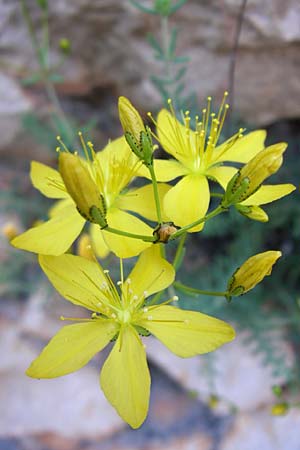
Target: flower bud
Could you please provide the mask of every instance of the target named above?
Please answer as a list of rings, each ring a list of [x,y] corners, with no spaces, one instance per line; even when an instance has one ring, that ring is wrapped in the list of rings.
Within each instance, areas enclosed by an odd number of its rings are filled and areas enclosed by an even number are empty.
[[[288,403],[284,402],[280,403],[278,403],[272,406],[271,410],[271,414],[275,416],[281,416],[286,415],[289,410],[289,406]]]
[[[81,235],[78,241],[78,245],[77,250],[78,255],[87,259],[94,261],[95,259],[94,253],[92,247],[92,243],[89,234],[85,233]]]
[[[15,223],[11,222],[8,222],[4,224],[1,230],[3,235],[4,236],[6,237],[8,241],[10,241],[15,238],[18,234],[18,229]]]
[[[71,48],[71,44],[69,39],[65,38],[61,38],[59,42],[59,47],[62,52],[66,54],[68,54],[70,52]]]
[[[78,211],[86,220],[99,224],[101,228],[105,228],[108,225],[105,218],[106,214],[106,209],[104,199],[99,190],[90,173],[86,164],[76,155],[69,153],[60,153],[59,160],[59,171],[62,177],[68,192],[76,204]]]
[[[124,133],[126,140],[131,149],[136,155],[140,159],[147,165],[151,165],[153,156],[153,147],[151,133],[149,127],[145,126],[138,112],[127,98],[123,96],[119,98],[119,114],[120,120]]]
[[[243,205],[239,204],[236,204],[235,207],[239,213],[250,219],[262,222],[266,222],[269,220],[268,216],[264,210],[260,207],[256,205],[250,206]]]
[[[225,206],[241,202],[252,195],[261,185],[263,181],[274,173],[276,173],[282,164],[283,160],[282,156],[288,145],[284,143],[279,143],[268,147],[260,152],[239,170],[234,176],[228,184],[225,195]]]
[[[243,294],[252,289],[266,276],[270,275],[274,264],[281,255],[281,251],[268,251],[255,255],[246,260],[240,268],[238,268],[229,281],[227,287],[229,296],[238,296]]]

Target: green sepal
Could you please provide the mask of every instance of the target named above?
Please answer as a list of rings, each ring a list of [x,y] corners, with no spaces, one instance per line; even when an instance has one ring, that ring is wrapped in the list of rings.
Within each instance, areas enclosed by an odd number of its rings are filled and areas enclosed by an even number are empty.
[[[100,228],[103,229],[107,227],[108,225],[105,217],[105,213],[99,209],[99,208],[94,205],[90,208],[89,212],[92,220],[89,221],[99,224]]]
[[[232,292],[231,290],[229,293],[230,296],[239,296],[243,295],[243,294],[245,290],[246,289],[242,286],[238,286],[234,288]]]
[[[143,153],[142,149],[140,145],[136,140],[133,135],[129,132],[125,132],[125,138],[128,144],[133,152],[139,159],[143,160]]]
[[[140,134],[140,144],[142,151],[143,157],[143,161],[146,166],[152,165],[153,163],[153,146],[151,134],[149,127],[146,126],[146,132],[142,131]]]
[[[148,330],[141,326],[137,325],[134,326],[139,335],[142,336],[147,337],[151,335],[151,334]]]
[[[238,171],[232,178],[228,184],[225,194],[222,201],[222,207],[227,208],[231,205],[233,205],[240,202],[244,199],[248,197],[246,196],[245,198],[245,193],[246,193],[249,187],[250,182],[249,178],[244,178],[236,188],[237,182],[239,175],[240,175]]]

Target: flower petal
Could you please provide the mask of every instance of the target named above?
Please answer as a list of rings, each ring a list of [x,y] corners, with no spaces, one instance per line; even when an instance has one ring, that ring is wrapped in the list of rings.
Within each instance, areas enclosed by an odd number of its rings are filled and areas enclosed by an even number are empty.
[[[253,194],[241,203],[243,205],[260,205],[269,203],[279,199],[293,192],[297,188],[291,184],[279,184],[277,185],[263,185]]]
[[[58,213],[59,215],[63,209],[72,205],[75,210],[76,208],[74,204],[74,202],[70,197],[68,198],[56,201],[51,207],[48,211],[48,216],[51,218],[55,217]]]
[[[159,112],[157,120],[157,132],[159,141],[166,152],[170,154],[184,165],[188,165],[192,160],[193,162],[196,145],[196,137],[195,132],[191,130],[187,133],[186,127],[181,123],[169,112],[165,108]]]
[[[148,312],[144,314],[144,319],[138,323],[152,333],[169,348],[172,352],[181,357],[190,357],[212,351],[224,344],[231,341],[235,336],[234,329],[228,324],[220,320],[198,312],[183,310],[170,306],[155,306],[149,308]]]
[[[230,139],[225,142],[219,146],[214,150],[214,154],[213,158],[214,162],[230,161],[235,162],[246,163],[252,159],[259,152],[264,149],[264,143],[266,136],[266,130],[257,130],[246,135],[239,139],[232,145],[230,145]]]
[[[103,230],[104,239],[108,247],[120,258],[125,258],[135,256],[142,252],[146,248],[153,244],[150,242],[145,242],[139,239],[131,238],[124,236],[122,236]],[[152,236],[152,229],[139,219],[128,213],[119,209],[110,209],[107,214],[107,221],[110,227],[137,234]]]
[[[54,336],[36,359],[31,364],[25,373],[29,376],[35,378],[53,378],[68,374],[81,368],[88,363],[91,358],[105,347],[117,332],[117,326],[116,322],[108,320],[98,319],[90,322],[70,325],[64,327]]]
[[[48,255],[59,255],[67,251],[71,245],[80,233],[85,223],[85,219],[79,214],[74,205],[70,205],[62,210],[48,221],[36,227],[31,228],[11,241],[12,245],[18,248],[36,253]]]
[[[171,188],[164,198],[164,210],[169,219],[173,221],[175,225],[183,227],[203,217],[206,213],[209,205],[210,197],[208,181],[205,176],[199,175],[188,175],[178,182],[175,187]],[[205,224],[201,224],[188,231],[191,232],[200,231]]]
[[[118,207],[121,209],[123,209],[138,213],[139,215],[143,216],[148,219],[153,221],[157,221],[157,216],[152,183],[137,189],[129,190],[126,194],[119,196]],[[164,197],[171,187],[166,184],[158,183],[158,190],[161,206]],[[165,217],[163,220],[167,220]]]
[[[66,190],[64,183],[58,171],[41,163],[32,160],[30,175],[33,186],[37,189],[47,197],[52,198],[65,198],[70,197]]]
[[[145,420],[148,410],[150,391],[150,376],[144,348],[140,339],[134,328],[130,326],[125,326],[121,330],[117,341],[102,369],[100,379],[101,386],[106,397],[110,403],[114,406],[121,417],[133,428],[138,428]]]
[[[110,252],[110,251],[104,239],[103,233],[98,224],[91,224],[90,227],[90,233],[92,242],[92,246],[95,253],[98,257],[104,259]]]
[[[147,297],[166,288],[174,281],[175,273],[173,266],[161,256],[161,249],[159,244],[153,244],[151,247],[143,251],[128,278],[130,278],[133,292],[139,297],[147,290]]]
[[[224,190],[226,190],[227,184],[236,173],[238,169],[232,167],[220,166],[214,166],[216,167],[212,167],[205,172],[207,176],[220,184]]]
[[[154,165],[154,169],[156,177],[158,182],[164,182],[169,181],[181,176],[185,175],[189,173],[189,171],[184,165],[177,161],[172,159],[168,160],[154,159],[153,163]],[[151,180],[151,176],[150,176],[148,168],[144,165],[142,165],[137,174]]]
[[[57,291],[66,299],[75,304],[86,308],[92,311],[97,311],[102,312],[98,302],[103,299],[103,294],[99,286],[106,280],[100,265],[83,257],[67,254],[59,256],[39,255],[39,262],[41,267],[48,278]]]

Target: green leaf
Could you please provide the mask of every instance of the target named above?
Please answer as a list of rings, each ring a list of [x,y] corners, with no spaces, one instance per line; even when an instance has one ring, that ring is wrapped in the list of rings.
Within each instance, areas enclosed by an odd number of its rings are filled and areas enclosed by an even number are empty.
[[[157,53],[159,56],[163,56],[163,52],[161,47],[159,43],[152,33],[148,33],[146,37],[148,42]]]

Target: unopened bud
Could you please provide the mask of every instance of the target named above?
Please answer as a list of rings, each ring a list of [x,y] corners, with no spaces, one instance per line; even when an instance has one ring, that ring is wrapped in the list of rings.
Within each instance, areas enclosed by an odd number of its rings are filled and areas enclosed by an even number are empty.
[[[260,207],[256,205],[250,206],[243,205],[239,204],[236,204],[235,206],[239,213],[250,219],[262,222],[266,222],[269,220],[268,216],[264,210]]]
[[[288,403],[284,402],[280,403],[278,403],[272,406],[271,410],[271,414],[275,416],[281,416],[286,415],[289,410],[289,406]]]
[[[12,222],[7,222],[7,223],[3,225],[2,230],[1,230],[3,235],[10,241],[15,238],[18,234],[18,230],[16,225]]]
[[[71,44],[69,39],[65,38],[61,38],[59,42],[59,46],[60,50],[62,50],[63,53],[68,54],[70,52],[71,48]]]
[[[151,165],[153,158],[153,146],[151,132],[148,126],[145,126],[139,113],[126,97],[121,96],[119,99],[119,116],[126,140],[131,149],[140,160],[142,160],[145,165]]]
[[[80,214],[88,221],[99,224],[101,228],[105,228],[107,225],[106,218],[106,210],[104,198],[99,191],[97,186],[91,175],[85,162],[77,155],[69,153],[60,153],[59,160],[59,171],[62,177],[68,192],[74,201]]]
[[[235,273],[232,276],[228,283],[227,289],[230,296],[238,296],[243,294],[252,289],[266,276],[270,275],[274,264],[281,255],[281,251],[268,251],[255,255],[246,260],[241,267],[237,269]]]
[[[273,174],[276,173],[282,164],[283,160],[282,156],[288,145],[284,143],[278,143],[266,148],[260,152],[239,170],[230,181],[228,184],[223,202],[225,206],[242,202],[244,200],[249,197],[260,187],[264,180]]]
[[[93,252],[91,239],[89,235],[90,234],[84,233],[85,234],[81,235],[78,241],[78,255],[87,259],[94,261],[95,257]]]

